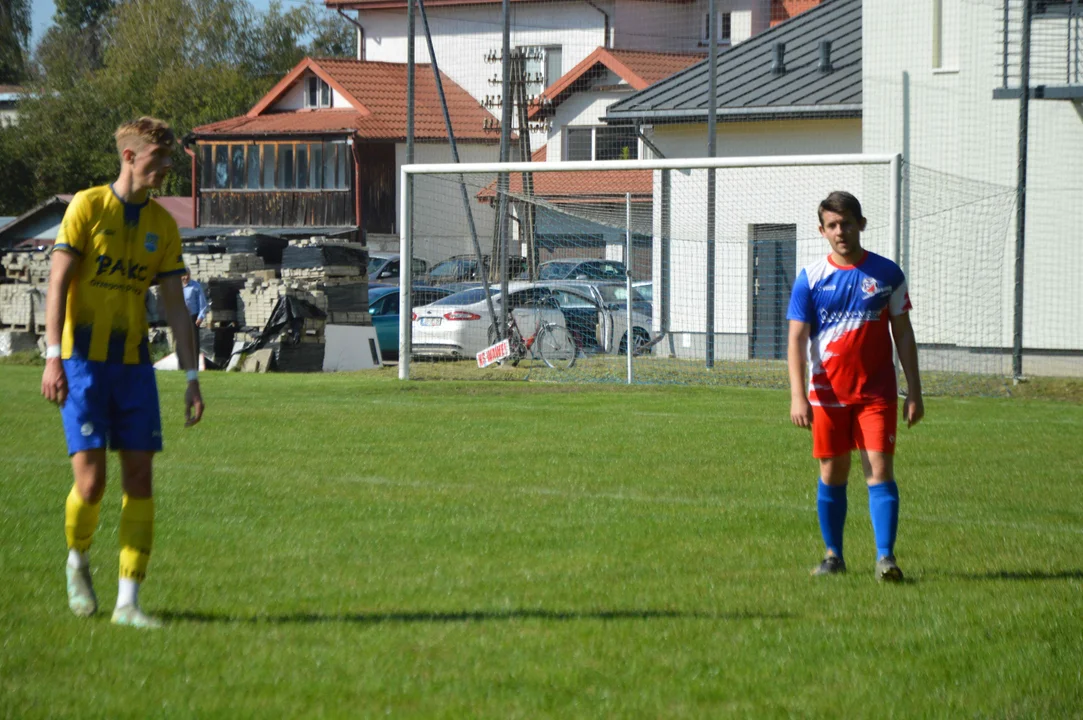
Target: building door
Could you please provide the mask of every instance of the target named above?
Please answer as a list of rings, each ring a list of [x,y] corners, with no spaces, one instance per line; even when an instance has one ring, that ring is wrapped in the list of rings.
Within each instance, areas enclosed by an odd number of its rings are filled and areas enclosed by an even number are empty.
[[[796,273],[796,225],[765,224],[753,226],[751,243],[752,247],[751,306],[752,327],[749,346],[751,358],[781,359],[786,357],[788,336],[788,323],[786,316],[790,296]]]

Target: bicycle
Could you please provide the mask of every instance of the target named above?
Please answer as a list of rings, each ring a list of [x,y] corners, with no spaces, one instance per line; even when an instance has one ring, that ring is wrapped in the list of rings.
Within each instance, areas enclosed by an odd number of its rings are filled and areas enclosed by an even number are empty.
[[[570,369],[575,363],[579,352],[573,336],[563,325],[541,320],[531,336],[524,338],[513,313],[509,312],[506,332],[501,333],[498,328],[499,320],[490,325],[488,332],[489,345],[494,345],[506,336],[510,345],[510,355],[502,361],[517,366],[520,361],[528,356],[532,359],[539,359],[549,367],[555,369]]]

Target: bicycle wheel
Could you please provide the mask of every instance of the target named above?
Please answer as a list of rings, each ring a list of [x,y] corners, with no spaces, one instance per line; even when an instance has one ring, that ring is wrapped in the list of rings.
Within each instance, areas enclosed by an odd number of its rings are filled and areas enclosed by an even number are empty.
[[[513,326],[510,329],[508,338],[510,347],[511,355],[504,359],[499,361],[500,365],[508,363],[514,367],[518,365],[519,361],[526,355],[527,349],[521,335],[518,331],[517,327]],[[496,323],[490,325],[488,332],[489,346],[493,345],[500,341],[500,334]]]
[[[547,366],[557,369],[568,369],[573,366],[577,358],[577,348],[573,336],[564,326],[556,325],[546,325],[538,333],[534,345],[543,361]]]

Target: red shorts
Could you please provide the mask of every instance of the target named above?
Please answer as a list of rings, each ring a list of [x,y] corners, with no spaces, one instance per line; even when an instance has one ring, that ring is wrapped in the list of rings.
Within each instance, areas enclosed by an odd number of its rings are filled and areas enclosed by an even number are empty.
[[[813,458],[824,459],[849,454],[854,448],[894,455],[898,415],[898,403],[878,403],[843,407],[827,407],[813,406],[812,434],[813,438]]]

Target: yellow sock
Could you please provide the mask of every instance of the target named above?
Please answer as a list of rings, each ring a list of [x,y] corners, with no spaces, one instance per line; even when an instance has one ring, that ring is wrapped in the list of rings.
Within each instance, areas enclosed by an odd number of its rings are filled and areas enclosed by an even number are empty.
[[[65,510],[65,532],[68,548],[84,553],[89,550],[99,520],[100,508],[100,503],[91,504],[83,499],[74,484],[67,498]]]
[[[120,550],[120,577],[142,582],[149,562],[153,540],[153,525],[154,507],[153,498],[131,498],[126,493],[123,497],[119,530]]]

